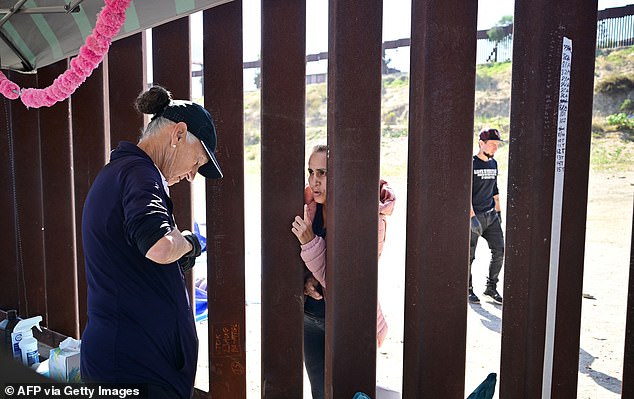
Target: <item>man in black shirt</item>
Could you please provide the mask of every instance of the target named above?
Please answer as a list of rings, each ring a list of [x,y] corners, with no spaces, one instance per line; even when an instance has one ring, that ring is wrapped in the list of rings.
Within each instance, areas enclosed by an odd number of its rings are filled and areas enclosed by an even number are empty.
[[[487,285],[484,295],[491,298],[495,303],[502,304],[502,297],[498,292],[496,288],[504,257],[504,241],[501,226],[501,212],[497,182],[498,169],[494,155],[498,148],[501,138],[498,129],[484,129],[479,136],[479,153],[473,157],[473,175],[472,192],[470,252],[468,298],[470,303],[480,303],[479,297],[473,292],[471,266],[475,257],[475,253],[478,240],[481,235],[487,241],[491,252],[491,258],[487,280]]]

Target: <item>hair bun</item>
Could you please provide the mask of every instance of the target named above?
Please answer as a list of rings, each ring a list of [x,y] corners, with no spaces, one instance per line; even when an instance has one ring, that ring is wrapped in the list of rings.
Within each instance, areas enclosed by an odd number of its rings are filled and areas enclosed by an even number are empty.
[[[135,101],[135,106],[138,111],[145,114],[156,114],[163,110],[169,104],[172,99],[171,92],[160,86],[154,86],[139,95]]]

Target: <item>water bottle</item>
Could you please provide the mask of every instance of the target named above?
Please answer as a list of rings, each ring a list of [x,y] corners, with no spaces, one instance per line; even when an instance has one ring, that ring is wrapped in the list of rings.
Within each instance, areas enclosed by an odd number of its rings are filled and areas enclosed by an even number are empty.
[[[17,310],[9,310],[7,313],[7,318],[0,322],[0,351],[6,354],[11,355],[12,351],[11,338],[11,334],[14,328],[20,320],[17,316]]]

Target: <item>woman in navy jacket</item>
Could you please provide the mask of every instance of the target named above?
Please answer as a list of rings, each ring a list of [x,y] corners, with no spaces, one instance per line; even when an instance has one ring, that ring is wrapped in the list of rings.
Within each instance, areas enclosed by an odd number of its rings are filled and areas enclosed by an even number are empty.
[[[197,172],[208,178],[221,178],[222,174],[215,157],[216,133],[210,114],[200,105],[187,101],[172,100],[170,92],[156,85],[136,98],[136,107],[141,112],[154,115],[137,144],[122,141],[111,154],[110,161],[97,176],[87,196],[83,211],[82,234],[88,290],[88,323],[82,335],[81,360],[81,376],[84,381],[112,383],[139,383],[148,388],[149,398],[191,398],[197,364],[198,343],[192,310],[182,273],[192,267],[201,250],[200,242],[192,232],[178,230],[173,215],[173,207],[168,187],[184,179],[191,182]]]

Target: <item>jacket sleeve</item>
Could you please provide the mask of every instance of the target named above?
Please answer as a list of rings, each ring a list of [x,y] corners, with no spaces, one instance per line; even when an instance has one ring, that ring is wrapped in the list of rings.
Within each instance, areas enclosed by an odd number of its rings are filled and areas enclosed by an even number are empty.
[[[302,259],[308,268],[323,287],[326,287],[326,242],[322,237],[316,236],[311,241],[301,246],[301,252],[300,254]]]
[[[301,246],[301,256],[307,267],[323,287],[326,288],[326,241],[321,237],[317,236],[308,243]],[[378,346],[380,347],[386,338],[388,330],[388,326],[383,314],[380,304],[377,301],[377,338]]]
[[[378,230],[378,256],[381,256],[382,251],[386,236],[387,216],[392,214],[394,209],[396,198],[394,191],[385,180],[380,180],[379,215],[378,219],[379,223]],[[382,345],[387,335],[388,330],[388,326],[381,308],[380,303],[377,302],[377,342],[379,347]]]
[[[380,304],[377,301],[377,339],[378,345],[380,348],[387,335],[388,330],[388,326],[383,314]]]

